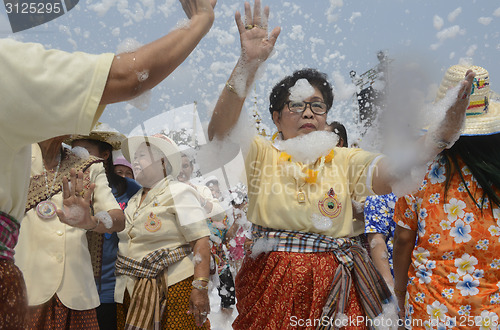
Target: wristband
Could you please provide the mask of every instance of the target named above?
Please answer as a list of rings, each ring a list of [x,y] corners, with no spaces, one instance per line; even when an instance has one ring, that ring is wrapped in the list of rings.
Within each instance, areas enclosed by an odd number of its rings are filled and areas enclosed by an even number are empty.
[[[208,283],[209,282],[209,278],[205,277],[198,277],[193,280],[195,281],[203,281]]]

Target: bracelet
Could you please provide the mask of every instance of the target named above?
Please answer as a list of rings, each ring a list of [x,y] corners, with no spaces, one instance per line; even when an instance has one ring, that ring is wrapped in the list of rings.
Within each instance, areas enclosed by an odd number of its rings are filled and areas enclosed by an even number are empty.
[[[200,282],[195,280],[192,282],[192,286],[196,289],[201,290],[207,290],[208,292],[208,285],[204,286],[198,283]]]
[[[225,85],[228,90],[233,93],[238,94],[233,86],[232,86],[227,80]]]
[[[88,231],[92,231],[96,229],[99,225],[100,224],[100,220],[99,217],[96,217],[97,221],[95,226],[92,228],[86,230]]]
[[[209,282],[209,278],[205,277],[198,277],[193,280],[195,281],[203,281],[208,283]]]

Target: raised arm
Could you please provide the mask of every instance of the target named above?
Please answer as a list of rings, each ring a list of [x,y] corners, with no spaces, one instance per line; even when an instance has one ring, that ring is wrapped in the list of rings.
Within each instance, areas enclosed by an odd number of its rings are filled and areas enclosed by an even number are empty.
[[[213,9],[217,0],[180,0],[185,13],[190,20],[188,25],[177,29],[157,40],[145,45],[133,52],[120,54],[115,57],[112,63],[106,85],[101,99],[100,104],[110,104],[131,99],[152,88],[158,84],[174,71],[187,57],[210,29],[214,20],[214,14]],[[147,79],[139,79],[140,73],[145,73],[142,77],[147,76]]]
[[[232,73],[227,82],[220,95],[214,110],[208,129],[209,140],[211,140],[215,137],[223,139],[235,125],[241,112],[247,93],[255,78],[256,73],[260,66],[266,61],[273,49],[280,32],[280,27],[274,28],[268,36],[268,26],[269,8],[267,5],[262,12],[260,0],[255,0],[253,14],[249,3],[245,1],[245,22],[242,21],[241,14],[237,11],[235,15],[235,19],[240,36],[241,50],[241,54]]]
[[[472,70],[468,70],[459,90],[455,101],[447,110],[444,118],[438,127],[438,131],[428,131],[423,137],[419,139],[411,152],[406,155],[411,157],[396,166],[386,159],[381,160],[374,171],[373,176],[373,191],[380,195],[387,194],[393,191],[394,185],[401,177],[411,176],[411,171],[414,166],[423,166],[456,140],[459,135],[465,119],[465,113],[469,103],[469,97],[471,93],[472,85],[475,74]]]

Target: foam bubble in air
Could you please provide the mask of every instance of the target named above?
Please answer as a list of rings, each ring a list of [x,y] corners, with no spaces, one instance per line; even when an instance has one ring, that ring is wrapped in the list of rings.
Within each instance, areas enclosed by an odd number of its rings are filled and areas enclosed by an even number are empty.
[[[113,221],[111,217],[108,212],[104,211],[99,211],[95,216],[105,227],[105,228],[109,229],[112,228],[113,224]]]

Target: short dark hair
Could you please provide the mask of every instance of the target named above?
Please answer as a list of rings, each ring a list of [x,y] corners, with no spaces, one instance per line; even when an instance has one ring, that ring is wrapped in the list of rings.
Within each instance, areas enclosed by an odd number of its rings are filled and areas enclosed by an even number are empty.
[[[348,147],[348,141],[346,129],[344,125],[336,121],[334,121],[329,124],[328,125],[328,126],[331,130],[333,133],[337,134],[340,140],[339,142],[341,141],[345,142],[343,144],[343,146]]]
[[[334,97],[332,88],[327,79],[327,75],[312,68],[306,68],[294,72],[293,74],[284,78],[273,87],[269,99],[270,103],[269,110],[272,116],[273,112],[278,111],[280,113],[288,100],[289,94],[289,89],[294,86],[297,80],[302,79],[306,79],[310,84],[321,92],[328,112],[332,105]]]

